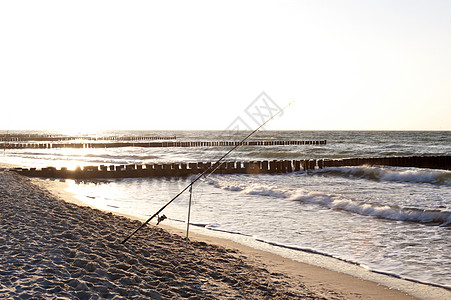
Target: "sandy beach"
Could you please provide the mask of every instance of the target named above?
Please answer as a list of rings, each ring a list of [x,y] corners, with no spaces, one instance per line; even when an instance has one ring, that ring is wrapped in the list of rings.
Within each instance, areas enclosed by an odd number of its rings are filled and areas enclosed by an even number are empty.
[[[136,299],[277,299],[414,299],[401,292],[389,289],[372,282],[309,265],[292,261],[276,255],[246,247],[232,242],[199,235],[192,235],[189,247],[185,248],[184,232],[171,228],[163,228],[152,225],[144,228],[124,245],[119,243],[125,236],[139,225],[140,221],[72,203],[69,194],[52,192],[26,178],[5,170],[0,172],[0,248],[2,254],[0,258],[0,298],[11,299],[104,299],[121,298]]]

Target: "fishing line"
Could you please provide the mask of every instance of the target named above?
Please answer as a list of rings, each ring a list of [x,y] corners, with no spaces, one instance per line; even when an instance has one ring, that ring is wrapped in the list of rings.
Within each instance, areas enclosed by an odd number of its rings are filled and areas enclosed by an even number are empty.
[[[222,160],[239,147],[243,145],[244,142],[259,130],[270,121],[282,112],[289,106],[294,102],[291,102],[283,108],[279,110],[276,114],[273,115],[249,134],[220,158],[216,162],[201,173],[189,184],[184,188],[175,196],[150,217],[131,233],[119,243],[123,244],[126,242],[135,234],[141,229],[145,226],[153,219],[158,216],[161,212],[181,195],[206,174],[208,174],[206,177],[210,176],[214,172],[223,164]]]

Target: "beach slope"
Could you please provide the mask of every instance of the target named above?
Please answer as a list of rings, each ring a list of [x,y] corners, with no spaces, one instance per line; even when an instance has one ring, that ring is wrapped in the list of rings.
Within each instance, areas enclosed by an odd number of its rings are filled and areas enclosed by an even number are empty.
[[[102,298],[161,299],[238,299],[367,299],[374,298],[411,299],[406,295],[376,285],[367,295],[343,289],[330,288],[326,283],[313,285],[294,273],[279,273],[250,259],[239,250],[215,245],[197,240],[190,243],[186,250],[184,238],[152,225],[144,228],[124,245],[119,243],[123,237],[139,225],[139,221],[64,201],[26,178],[8,171],[0,171],[0,298],[19,298],[98,299]]]

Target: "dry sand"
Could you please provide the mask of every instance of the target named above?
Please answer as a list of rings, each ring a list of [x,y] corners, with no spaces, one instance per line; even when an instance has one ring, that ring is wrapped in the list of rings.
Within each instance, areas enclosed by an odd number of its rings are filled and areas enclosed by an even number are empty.
[[[137,227],[140,221],[63,201],[59,196],[69,198],[66,194],[55,195],[28,179],[7,171],[0,171],[0,298],[13,299],[99,299],[103,298],[158,299],[374,299],[413,299],[400,292],[388,289],[375,283],[289,260],[273,254],[256,250],[228,241],[198,235],[193,237],[187,249],[178,229],[165,230],[152,225],[144,228],[125,245],[119,243],[125,235]]]

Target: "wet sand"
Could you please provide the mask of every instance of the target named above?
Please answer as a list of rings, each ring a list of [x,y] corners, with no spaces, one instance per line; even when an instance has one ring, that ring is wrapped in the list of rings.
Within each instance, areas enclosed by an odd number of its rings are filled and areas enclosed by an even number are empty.
[[[389,289],[372,282],[294,261],[266,252],[253,249],[225,240],[199,235],[192,235],[189,247],[185,248],[184,232],[177,229],[152,225],[145,227],[124,245],[119,243],[127,234],[140,225],[140,221],[74,203],[74,198],[61,189],[59,182],[54,182],[50,192],[45,185],[7,171],[0,171],[0,285],[0,298],[23,298],[93,299],[108,298],[155,299],[322,299],[414,299],[401,292]]]

